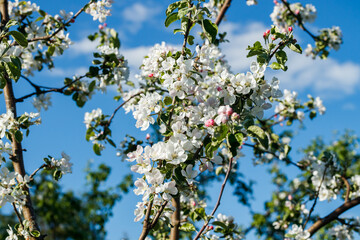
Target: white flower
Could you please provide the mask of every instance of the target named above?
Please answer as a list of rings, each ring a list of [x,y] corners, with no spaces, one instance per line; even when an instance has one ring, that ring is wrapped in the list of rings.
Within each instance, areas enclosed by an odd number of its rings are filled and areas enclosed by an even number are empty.
[[[186,179],[188,183],[189,184],[193,184],[194,180],[194,179],[198,174],[199,173],[195,170],[193,170],[193,166],[194,165],[190,164],[186,167],[186,171],[182,170],[181,171],[182,174]]]
[[[18,240],[18,238],[16,234],[10,226],[11,225],[7,225],[9,226],[9,229],[6,230],[8,234],[8,236],[4,239],[7,240]]]

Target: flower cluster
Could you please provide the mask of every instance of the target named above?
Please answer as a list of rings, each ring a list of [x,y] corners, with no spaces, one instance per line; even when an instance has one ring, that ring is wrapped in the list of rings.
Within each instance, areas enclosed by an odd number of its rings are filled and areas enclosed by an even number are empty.
[[[33,98],[33,106],[40,112],[43,107],[44,110],[48,110],[49,106],[53,105],[52,104],[51,99],[51,94],[49,93],[47,94],[41,94]]]
[[[97,0],[99,1],[94,1],[89,4],[89,6],[84,11],[92,16],[93,16],[93,20],[99,20],[100,23],[102,23],[106,21],[106,17],[111,16],[110,9],[107,8],[111,8],[113,1],[111,0]]]
[[[273,11],[270,16],[271,19],[276,26],[282,29],[288,29],[288,27],[293,26],[297,21],[297,20],[291,13],[286,5],[287,4],[279,3],[276,1]],[[316,8],[311,4],[307,4],[304,6],[300,3],[291,3],[293,4],[289,4],[289,6],[290,10],[302,20],[302,22],[310,22],[308,23],[314,22],[317,12],[316,13]]]
[[[62,158],[61,159],[57,159],[51,158],[50,163],[50,168],[55,168],[59,170],[62,174],[71,173],[72,173],[72,163],[70,163],[70,158],[66,153],[62,152],[61,154]]]
[[[311,240],[310,237],[310,233],[302,228],[302,227],[295,224],[293,224],[292,227],[285,236],[288,237],[287,240],[290,236],[291,239],[298,240]]]

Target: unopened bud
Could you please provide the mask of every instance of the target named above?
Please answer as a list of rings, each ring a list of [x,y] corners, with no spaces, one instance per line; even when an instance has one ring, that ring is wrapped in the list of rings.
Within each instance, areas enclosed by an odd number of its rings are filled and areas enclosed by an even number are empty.
[[[148,77],[152,78],[154,75],[155,74],[152,73],[148,74]]]
[[[215,123],[214,119],[209,119],[205,121],[205,126],[207,127],[211,127],[215,125]]]
[[[149,140],[150,138],[150,134],[148,134],[150,133],[146,134],[146,140]]]
[[[288,31],[291,32],[293,31],[293,27],[289,26],[291,27],[288,27]]]
[[[76,22],[75,21],[75,19],[73,18],[69,21],[72,23]]]
[[[101,30],[104,28],[103,25],[99,24],[98,28]]]

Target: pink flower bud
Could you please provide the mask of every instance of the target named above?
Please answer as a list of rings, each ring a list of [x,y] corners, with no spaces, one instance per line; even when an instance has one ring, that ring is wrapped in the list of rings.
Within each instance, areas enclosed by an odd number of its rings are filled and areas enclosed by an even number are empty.
[[[215,125],[215,123],[214,119],[209,119],[205,121],[205,126],[207,127],[211,127]]]
[[[101,30],[103,30],[104,26],[103,28],[103,25],[99,24],[98,28]]]
[[[192,201],[191,204],[194,208],[196,206],[196,202],[194,201]]]
[[[219,85],[219,87],[217,87],[217,91],[220,91],[218,92],[222,91],[222,89]]]
[[[276,5],[279,3],[277,2],[279,1],[275,0],[272,2]]]
[[[292,195],[288,195],[287,197],[289,201],[293,200],[293,199]]]
[[[275,116],[274,114],[274,118],[277,118],[278,117],[277,113]]]
[[[283,126],[285,125],[282,123],[280,123],[281,128]]]
[[[150,78],[154,76],[153,72],[152,74],[151,72],[148,76],[149,78],[150,76]]]
[[[107,27],[107,23],[104,23],[103,26],[106,27]]]
[[[270,30],[268,30],[270,29],[266,30],[266,34],[269,35],[270,34]]]
[[[213,230],[215,228],[212,226],[207,226],[208,231],[209,230]]]
[[[273,36],[270,38],[274,41],[277,39],[275,38],[277,37]]]
[[[296,10],[295,13],[297,16],[300,12],[300,10]]]
[[[263,33],[263,38],[266,38],[267,36],[266,32]]]
[[[148,134],[150,133],[146,134],[146,140],[149,140],[150,138],[150,134]]]
[[[69,21],[72,23],[76,22],[75,21],[75,19],[73,18]]]
[[[227,116],[231,116],[233,113],[232,107],[231,109],[230,107],[226,109],[226,114]]]
[[[293,31],[293,29],[290,25],[290,27],[288,27],[288,31],[291,32]]]

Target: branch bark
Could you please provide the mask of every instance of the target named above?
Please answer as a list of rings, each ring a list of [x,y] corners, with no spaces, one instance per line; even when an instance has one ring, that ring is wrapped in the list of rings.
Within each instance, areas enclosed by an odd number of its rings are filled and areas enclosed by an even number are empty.
[[[23,151],[21,143],[17,142],[14,136],[12,136],[13,140],[12,141],[12,161],[14,168],[15,172],[19,173],[23,178],[26,174],[25,170],[23,158]],[[33,208],[30,196],[30,191],[25,185],[23,189],[26,193],[26,201],[25,205],[22,210],[24,218],[29,221],[31,231],[32,230],[39,230],[36,220],[36,216]],[[12,85],[12,79],[6,78],[7,82],[4,88],[4,95],[6,106],[6,110],[11,112],[14,116],[15,119],[17,115],[16,110],[16,100],[14,96],[14,93]],[[8,7],[8,0],[0,0],[1,23],[2,25],[6,24],[9,20]],[[35,240],[35,237],[30,237],[31,240]],[[18,179],[19,181],[22,179]]]
[[[173,214],[172,213],[171,222],[172,226],[170,234],[170,240],[177,240],[179,239],[179,235],[180,219],[181,206],[180,205],[180,195],[178,196],[174,196],[172,199],[172,204],[175,208],[175,210]]]
[[[311,236],[313,235],[320,229],[329,223],[335,220],[337,220],[340,215],[350,209],[360,204],[360,197],[358,197],[354,199],[347,202],[343,204],[328,215],[325,217],[318,220],[307,230],[310,234]]]
[[[232,0],[226,0],[222,7],[218,16],[216,20],[215,19],[215,23],[218,27],[219,25],[223,19],[225,15],[226,11],[227,11],[231,4]]]

